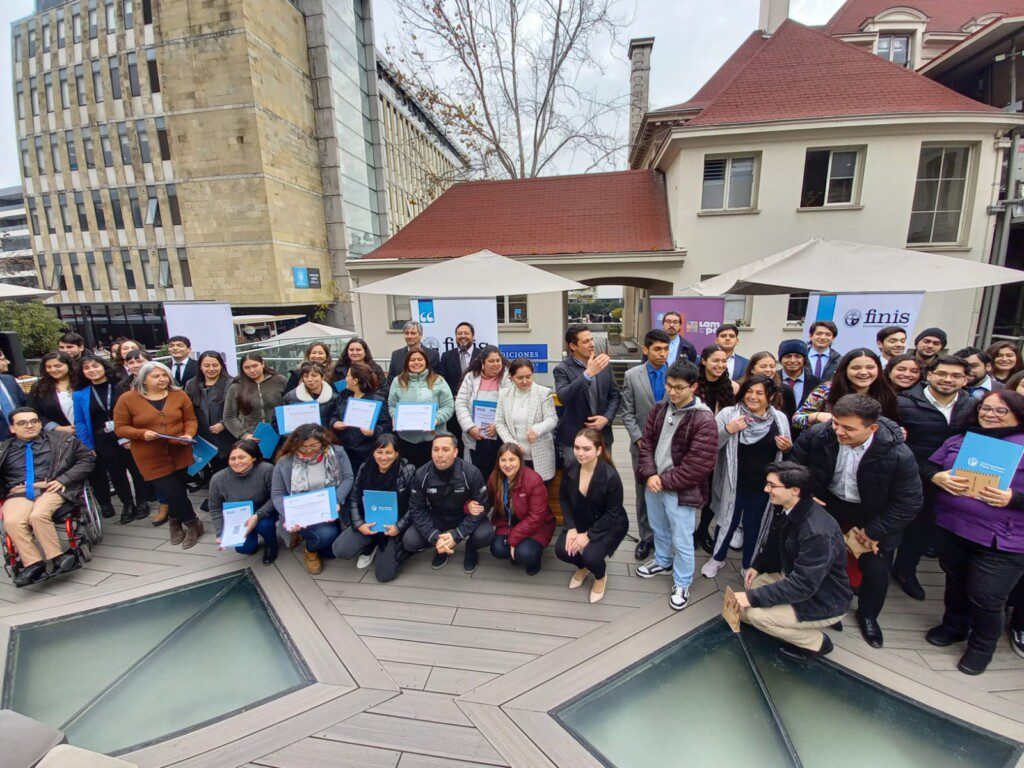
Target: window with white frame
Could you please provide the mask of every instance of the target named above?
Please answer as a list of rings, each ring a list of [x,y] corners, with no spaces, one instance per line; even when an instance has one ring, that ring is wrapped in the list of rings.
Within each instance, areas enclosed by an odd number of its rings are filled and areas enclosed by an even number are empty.
[[[879,57],[904,67],[911,67],[912,61],[912,40],[910,35],[879,35],[877,43],[876,52]]]
[[[701,211],[748,210],[754,208],[755,181],[757,168],[757,157],[752,156],[706,157],[704,165]]]
[[[922,146],[920,157],[908,236],[908,244],[957,244],[960,240],[970,161],[970,146],[929,146]]]
[[[497,320],[499,324],[524,324],[528,323],[528,306],[527,295],[508,295],[497,297]]]
[[[392,330],[401,330],[405,323],[412,319],[410,301],[407,297],[401,297],[390,295],[387,298],[389,326]]]
[[[800,207],[824,207],[834,205],[848,205],[857,203],[858,175],[861,164],[861,149],[808,149],[806,153]]]

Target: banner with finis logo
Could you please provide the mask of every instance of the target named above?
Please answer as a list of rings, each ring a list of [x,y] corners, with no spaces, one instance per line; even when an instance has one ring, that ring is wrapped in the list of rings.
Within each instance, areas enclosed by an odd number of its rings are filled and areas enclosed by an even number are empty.
[[[810,327],[815,321],[826,320],[836,323],[838,334],[832,347],[841,353],[861,347],[877,351],[876,336],[878,331],[887,326],[898,326],[906,330],[909,340],[913,338],[924,297],[923,293],[853,293],[849,294],[812,294],[809,299],[805,321],[805,341],[809,336]]]
[[[462,322],[469,322],[475,329],[476,346],[480,347],[486,344],[497,345],[498,337],[496,299],[492,298],[450,299],[412,298],[410,304],[412,318],[420,322],[423,328],[423,342],[425,346],[436,348],[440,355],[456,346],[454,337],[456,326]]]

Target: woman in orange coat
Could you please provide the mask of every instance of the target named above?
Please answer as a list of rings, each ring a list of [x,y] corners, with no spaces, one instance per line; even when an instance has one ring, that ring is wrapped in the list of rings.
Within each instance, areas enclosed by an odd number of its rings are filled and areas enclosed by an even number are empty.
[[[193,463],[192,442],[199,426],[190,399],[173,381],[169,368],[158,362],[147,362],[139,371],[129,391],[119,398],[114,409],[115,434],[119,437],[128,439],[133,457],[143,478],[149,481],[169,506],[170,526],[170,541],[187,549],[194,545],[203,533],[203,525],[196,515],[187,493],[187,468]]]

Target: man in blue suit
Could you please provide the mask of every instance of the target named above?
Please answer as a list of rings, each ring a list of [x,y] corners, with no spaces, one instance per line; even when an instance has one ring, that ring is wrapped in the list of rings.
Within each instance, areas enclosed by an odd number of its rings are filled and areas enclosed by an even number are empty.
[[[733,324],[724,324],[719,326],[716,332],[716,343],[727,353],[727,364],[729,377],[736,381],[741,380],[749,364],[749,359],[734,353],[738,343],[738,327]]]
[[[2,411],[2,419],[0,425],[0,442],[11,436],[8,418],[11,412],[17,408],[27,405],[27,397],[14,377],[5,373],[0,373],[0,411]],[[7,358],[0,351],[0,357],[6,364]]]

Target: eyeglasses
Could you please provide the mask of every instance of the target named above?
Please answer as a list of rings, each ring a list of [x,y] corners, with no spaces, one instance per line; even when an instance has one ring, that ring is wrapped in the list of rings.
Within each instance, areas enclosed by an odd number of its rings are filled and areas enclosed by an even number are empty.
[[[683,392],[691,388],[691,385],[687,384],[683,385],[676,385],[666,384],[665,387],[667,391],[676,392]]]
[[[985,405],[979,406],[979,413],[993,413],[999,416],[1007,416],[1010,412],[1009,408],[1001,407],[997,407]]]
[[[32,419],[20,420],[13,422],[13,426],[18,427],[30,426],[40,424],[41,422],[39,418]]]
[[[783,489],[788,487],[782,484],[775,484],[770,482],[766,482],[764,487],[770,490]]]

